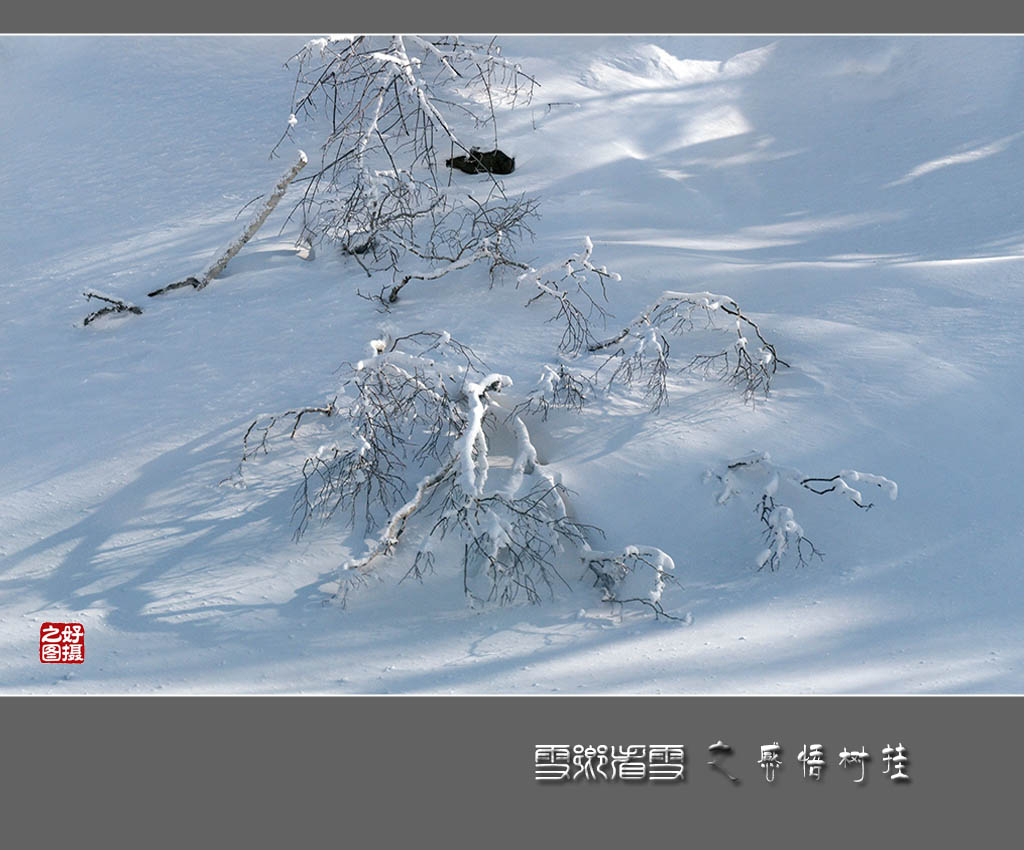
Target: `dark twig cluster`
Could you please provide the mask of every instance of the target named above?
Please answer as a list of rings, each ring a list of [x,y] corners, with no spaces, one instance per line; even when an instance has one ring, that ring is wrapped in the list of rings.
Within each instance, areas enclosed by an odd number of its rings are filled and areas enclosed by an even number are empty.
[[[123,299],[112,296],[102,294],[92,290],[88,290],[82,294],[88,300],[94,299],[105,303],[107,305],[94,311],[84,318],[82,326],[87,326],[104,315],[126,313],[141,315],[143,311],[137,306]]]

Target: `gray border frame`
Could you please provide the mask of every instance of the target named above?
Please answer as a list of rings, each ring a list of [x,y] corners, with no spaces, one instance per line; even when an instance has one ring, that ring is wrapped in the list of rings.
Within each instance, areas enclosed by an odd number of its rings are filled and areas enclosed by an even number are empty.
[[[9,4],[0,23],[0,33],[153,33],[176,34],[213,33],[289,33],[337,30],[379,32],[399,15],[406,29],[423,31],[496,32],[507,34],[550,33],[727,33],[731,34],[866,33],[973,33],[1024,32],[1024,8],[999,0],[976,0],[969,4],[867,0],[846,4],[827,3],[820,0],[778,0],[770,3],[746,0],[740,2],[667,4],[660,0],[634,0],[628,3],[581,3],[556,5],[535,0],[517,0],[513,3],[457,3],[447,0],[427,4],[396,0],[385,4],[349,4],[312,0],[302,3],[299,14],[293,5],[266,2],[241,5],[215,5],[194,0],[180,0],[172,4],[141,4],[132,0],[106,0],[101,4],[68,4],[58,12],[46,4]]]
[[[148,847],[156,836],[171,846],[211,846],[220,839],[232,847],[308,847],[321,840],[336,846],[417,846],[542,847],[565,843],[575,847],[683,846],[695,840],[725,847],[801,845],[831,847],[910,846],[965,846],[987,836],[1011,836],[1018,819],[1021,745],[1019,698],[816,698],[415,697],[209,698],[0,699],[0,728],[4,728],[4,834],[83,843],[95,839],[102,846]],[[536,743],[683,743],[688,750],[684,783],[537,783],[532,770]],[[900,742],[907,748],[909,784],[894,783],[882,775],[881,747]],[[803,779],[795,755],[810,742],[824,745],[828,764],[820,782]],[[760,743],[781,743],[785,765],[769,785],[756,765]],[[837,766],[839,750],[864,746],[872,755],[865,784],[854,784],[856,771]],[[735,749],[725,765],[742,783],[736,786],[706,765],[708,746],[722,738]]]
[[[725,847],[805,842],[844,848],[905,841],[951,846],[1009,833],[1016,824],[1019,775],[1024,750],[1020,697],[791,697],[209,698],[10,698],[1,699],[4,834],[118,846],[207,845],[221,839],[233,846],[309,846],[313,840],[380,846],[404,841],[483,846],[549,845],[559,841],[606,846],[708,841]],[[465,8],[418,5],[402,16],[410,28],[549,32],[954,33],[1024,32],[1024,9],[994,0],[958,6],[864,2],[844,7],[811,2],[688,5],[667,14],[661,2],[579,9],[538,4]],[[95,32],[267,32],[311,30],[340,16],[346,28],[375,30],[397,14],[393,8],[304,4],[300,19],[280,4],[238,12],[189,2],[147,7],[121,0],[98,8],[81,4],[58,12],[39,5],[5,9],[4,32]],[[688,781],[678,786],[599,784],[542,785],[533,780],[533,746],[554,741],[573,743],[685,743]],[[866,745],[873,753],[899,739],[909,748],[911,784],[896,787],[880,776],[877,755],[867,785],[855,787],[834,763],[817,786],[801,780],[793,756],[813,738],[833,761],[841,747]],[[768,740],[783,743],[789,764],[771,787],[759,780],[750,754]],[[745,782],[735,788],[705,766],[706,746],[721,737],[736,749],[729,765]]]

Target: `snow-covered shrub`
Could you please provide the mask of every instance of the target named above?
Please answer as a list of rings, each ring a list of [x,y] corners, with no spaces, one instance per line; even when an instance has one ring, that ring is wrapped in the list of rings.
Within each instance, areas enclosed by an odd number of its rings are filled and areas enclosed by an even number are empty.
[[[788,365],[778,358],[775,347],[764,338],[758,325],[744,313],[732,297],[708,292],[684,292],[666,291],[614,337],[587,346],[589,354],[607,354],[606,366],[611,370],[606,383],[642,384],[647,402],[656,411],[666,402],[670,349],[669,336],[695,330],[699,321],[705,330],[722,331],[714,322],[716,314],[724,314],[734,319],[735,338],[716,351],[694,355],[683,369],[728,379],[741,388],[745,399],[751,400],[758,394],[768,395],[771,382],[779,364]],[[751,352],[750,332],[755,336],[759,345],[756,351]]]
[[[603,590],[603,601],[622,606],[633,602],[652,608],[657,618],[680,619],[664,611],[661,600],[666,584],[675,578],[669,573],[676,568],[671,557],[659,549],[629,546],[619,553],[597,552],[592,551],[584,554],[583,559],[586,570],[594,576],[594,585]]]
[[[489,371],[470,349],[442,331],[421,331],[410,335],[373,340],[368,358],[350,366],[336,397],[329,403],[256,420],[246,433],[243,461],[265,451],[275,428],[294,437],[303,414],[316,412],[331,418],[338,438],[305,460],[295,503],[298,536],[316,519],[326,521],[341,511],[353,523],[360,517],[380,528],[363,555],[342,564],[341,580],[367,574],[388,562],[402,548],[411,564],[407,573],[420,577],[433,570],[438,550],[461,560],[464,591],[471,600],[509,603],[521,599],[536,603],[560,584],[569,586],[561,571],[582,561],[609,603],[642,603],[667,618],[660,599],[674,562],[657,548],[629,546],[618,555],[592,551],[589,540],[603,533],[570,517],[563,485],[539,463],[529,429],[520,414],[502,408],[500,396],[512,383],[506,375]],[[493,465],[492,441],[498,439],[513,449],[500,465]]]
[[[312,40],[290,60],[298,63],[294,103],[282,141],[293,135],[300,120],[316,121],[324,134],[319,168],[301,181],[306,187],[297,205],[306,238],[324,237],[337,243],[369,273],[382,270],[392,273],[395,284],[381,289],[381,300],[392,304],[409,280],[431,280],[478,262],[486,262],[492,270],[510,262],[516,242],[528,234],[536,202],[527,198],[509,198],[493,174],[472,182],[473,191],[461,189],[443,162],[457,151],[468,154],[482,133],[492,136],[497,147],[497,113],[530,100],[535,81],[518,65],[503,58],[496,42],[474,43],[455,37],[392,36],[336,36]]]
[[[797,487],[818,495],[832,495],[851,502],[860,509],[868,510],[873,506],[853,484],[866,485],[878,488],[892,500],[897,498],[898,488],[896,483],[882,476],[847,469],[828,477],[808,477],[796,469],[777,466],[766,451],[733,460],[720,472],[707,471],[706,478],[721,481],[722,489],[717,498],[718,504],[725,504],[738,494],[754,498],[756,511],[763,528],[765,546],[756,557],[757,568],[776,570],[787,556],[795,557],[798,565],[804,565],[815,556],[820,559],[824,556],[806,536],[802,527],[796,520],[793,509],[780,500],[780,489]]]
[[[670,338],[700,332],[712,340],[711,351],[691,355],[678,370],[726,380],[739,387],[746,401],[767,394],[779,365],[789,365],[778,357],[775,346],[764,337],[758,324],[741,310],[732,297],[708,292],[665,292],[612,338],[597,339],[592,325],[597,319],[606,325],[612,318],[603,305],[607,281],[621,281],[621,276],[592,262],[593,242],[586,236],[582,250],[564,260],[522,273],[518,281],[538,290],[527,303],[555,301],[558,310],[548,320],[564,324],[559,347],[562,359],[557,368],[546,363],[539,381],[520,410],[540,413],[545,419],[553,406],[580,410],[598,388],[606,392],[618,387],[640,387],[651,410],[658,411],[668,400],[668,377],[673,367]],[[715,318],[720,316],[729,317],[724,327]]]
[[[417,469],[448,456],[455,438],[466,428],[468,415],[463,396],[465,376],[482,368],[474,353],[444,332],[423,332],[372,341],[372,356],[353,365],[347,363],[337,402],[344,429],[343,438],[321,448],[304,462],[303,483],[296,500],[297,534],[301,536],[311,519],[329,520],[338,510],[346,511],[352,523],[361,512],[368,526],[381,521],[381,513],[389,514],[405,500],[407,467]]]
[[[557,368],[547,364],[543,366],[541,377],[525,399],[516,408],[516,413],[524,415],[537,415],[546,422],[552,408],[562,408],[577,412],[581,412],[594,388],[590,377],[574,370],[562,362]]]

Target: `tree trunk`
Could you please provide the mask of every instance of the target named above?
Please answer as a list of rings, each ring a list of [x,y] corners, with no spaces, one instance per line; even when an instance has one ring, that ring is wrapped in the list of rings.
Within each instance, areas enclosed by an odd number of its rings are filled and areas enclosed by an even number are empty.
[[[199,291],[220,274],[231,260],[260,228],[283,196],[289,184],[308,162],[306,154],[300,150],[298,160],[278,182],[264,204],[251,218],[243,232],[224,249],[213,263],[202,273],[195,288]]]
[[[189,286],[197,290],[203,289],[222,272],[231,260],[261,227],[284,195],[289,184],[308,162],[305,152],[299,151],[299,159],[278,181],[270,195],[249,221],[242,233],[217,255],[216,259],[197,277],[189,277],[182,281],[170,284],[148,293],[149,297],[160,295],[172,290]]]

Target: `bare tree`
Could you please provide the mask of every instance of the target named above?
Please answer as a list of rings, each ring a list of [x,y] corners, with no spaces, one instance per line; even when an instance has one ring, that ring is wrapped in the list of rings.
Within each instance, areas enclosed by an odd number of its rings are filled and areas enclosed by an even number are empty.
[[[381,301],[391,304],[410,280],[433,280],[479,261],[487,261],[492,271],[507,263],[517,241],[530,233],[529,224],[537,203],[525,198],[509,198],[495,176],[486,173],[483,191],[462,192],[438,158],[441,150],[470,154],[473,148],[465,138],[486,133],[498,141],[497,118],[499,110],[530,101],[536,82],[517,64],[504,59],[496,42],[474,43],[450,36],[436,39],[396,35],[312,40],[290,60],[298,64],[291,116],[281,141],[291,136],[300,120],[317,121],[326,128],[319,168],[304,180],[305,190],[291,214],[300,214],[303,232],[309,239],[327,238],[337,243],[368,272],[390,271],[395,283],[381,291]]]

